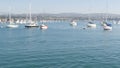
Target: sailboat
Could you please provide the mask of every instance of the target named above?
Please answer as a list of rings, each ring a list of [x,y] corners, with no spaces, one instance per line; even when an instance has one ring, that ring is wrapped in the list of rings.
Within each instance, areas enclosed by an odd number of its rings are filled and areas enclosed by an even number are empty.
[[[46,30],[48,27],[47,25],[43,24],[41,24],[40,27],[40,29]]]
[[[89,18],[88,17],[88,22],[87,27],[94,28],[96,28],[96,24],[94,23],[93,22],[90,18],[90,16],[88,16]]]
[[[112,25],[107,23],[106,22],[103,26],[104,30],[112,30]]]
[[[87,26],[92,28],[96,28],[96,24],[90,21],[89,21],[87,25]]]
[[[77,22],[75,21],[73,21],[69,24],[72,26],[77,26]]]
[[[38,24],[32,21],[31,10],[31,2],[29,5],[30,14],[29,15],[29,20],[27,25],[24,26],[28,28],[33,27],[39,27]]]
[[[96,24],[94,23],[93,22],[91,19],[90,15],[88,13],[88,22],[87,27],[94,28],[96,28]],[[91,5],[90,5],[88,11],[91,11]],[[89,1],[91,2],[93,1]],[[90,4],[92,3],[88,3]]]
[[[32,23],[31,21],[28,22],[31,22],[26,25],[25,26],[26,28],[35,27],[39,27],[36,23]]]
[[[42,20],[41,22],[43,23],[40,25],[40,29],[44,30],[48,29],[48,26],[44,24],[49,21],[47,20]],[[44,12],[43,14],[45,14]]]
[[[15,24],[14,24],[10,22],[11,23],[6,26],[8,28],[16,28],[20,26]]]
[[[103,29],[106,30],[112,30],[112,24],[108,23],[107,24],[108,20],[107,22],[108,15],[106,15],[106,22],[104,22],[103,25]],[[107,6],[106,4],[107,9],[107,13],[108,11],[108,0],[106,0],[106,1]]]
[[[8,22],[9,24],[5,27],[10,28],[16,28],[20,26],[14,23],[13,22],[11,18],[11,12],[10,14],[11,9],[10,7],[9,16]]]

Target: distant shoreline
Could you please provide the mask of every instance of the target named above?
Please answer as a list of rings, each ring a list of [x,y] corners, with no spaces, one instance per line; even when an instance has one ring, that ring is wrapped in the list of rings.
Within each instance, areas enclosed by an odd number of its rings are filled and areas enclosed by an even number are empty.
[[[63,13],[55,14],[43,13],[39,14],[41,13],[35,14],[36,13],[32,14],[32,19],[35,20],[61,20],[59,21],[64,20],[62,21],[67,20],[88,20],[89,17],[91,20],[102,20],[106,19],[106,16],[108,20],[120,20],[120,14],[112,14],[98,13],[85,14],[75,13]],[[11,18],[15,20],[18,19],[29,19],[29,15],[27,14],[11,14]],[[7,14],[1,14],[0,17],[0,19],[8,19],[9,15]]]

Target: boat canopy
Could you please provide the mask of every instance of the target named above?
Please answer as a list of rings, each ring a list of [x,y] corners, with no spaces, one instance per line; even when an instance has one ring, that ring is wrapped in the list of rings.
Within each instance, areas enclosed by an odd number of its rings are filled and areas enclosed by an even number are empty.
[[[87,23],[94,24],[93,22],[89,22]]]
[[[112,24],[107,24],[109,23],[105,24],[108,26],[112,26]]]

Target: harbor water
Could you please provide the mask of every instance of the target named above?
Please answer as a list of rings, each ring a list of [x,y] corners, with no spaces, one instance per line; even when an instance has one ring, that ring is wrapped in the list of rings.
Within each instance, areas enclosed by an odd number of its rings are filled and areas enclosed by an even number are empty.
[[[18,28],[13,29],[11,28],[0,28],[0,68],[120,68],[120,25],[113,25],[113,30],[111,31],[104,31],[101,25],[99,23],[101,22],[97,22],[97,28],[92,28],[82,29],[86,26],[86,22],[84,21],[79,21],[77,27],[71,27],[68,22],[50,23],[45,23],[48,25],[48,29],[46,30],[42,30],[39,28],[25,28],[22,26]]]

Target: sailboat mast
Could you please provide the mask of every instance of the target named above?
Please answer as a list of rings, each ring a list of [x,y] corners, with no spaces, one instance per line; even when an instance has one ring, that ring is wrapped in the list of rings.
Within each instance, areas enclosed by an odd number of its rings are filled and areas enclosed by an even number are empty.
[[[9,22],[11,25],[11,7],[9,7]]]
[[[108,0],[106,0],[106,23],[108,19]]]
[[[29,17],[30,20],[30,24],[32,20],[31,13],[31,2],[30,0],[29,7],[29,13],[30,19]]]
[[[9,21],[10,25],[12,23],[11,20],[11,10],[12,0],[10,0],[10,7],[9,5],[8,9]]]
[[[92,11],[92,0],[90,0],[89,4],[88,5],[88,11]],[[89,23],[91,21],[91,17],[89,12],[88,14],[88,19]]]

